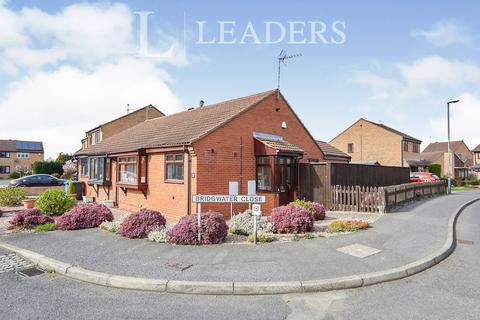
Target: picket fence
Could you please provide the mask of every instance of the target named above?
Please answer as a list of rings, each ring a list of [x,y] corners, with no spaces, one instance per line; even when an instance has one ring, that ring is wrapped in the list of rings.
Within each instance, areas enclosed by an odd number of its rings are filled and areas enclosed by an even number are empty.
[[[337,211],[352,211],[359,212],[382,213],[390,212],[398,206],[405,204],[421,197],[446,193],[446,184],[443,180],[438,182],[412,183],[382,187],[341,186],[332,186],[331,197],[330,210]]]

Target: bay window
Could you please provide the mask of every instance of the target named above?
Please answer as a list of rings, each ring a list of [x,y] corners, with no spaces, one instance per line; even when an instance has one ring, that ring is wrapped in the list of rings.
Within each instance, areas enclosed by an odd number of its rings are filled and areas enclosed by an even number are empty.
[[[111,181],[111,159],[104,157],[92,157],[88,159],[88,175],[90,184],[109,184]],[[82,175],[83,173],[83,159],[82,162]]]
[[[81,168],[81,177],[88,177],[88,158],[81,158],[80,162]]]
[[[183,154],[179,153],[181,154],[166,154],[165,158],[166,174],[166,180],[168,181],[179,182],[183,182],[184,178],[184,158]]]
[[[129,155],[127,156],[123,156],[118,158],[118,175],[117,180],[119,185],[126,187],[132,187],[136,188],[140,185],[147,185],[147,155]]]

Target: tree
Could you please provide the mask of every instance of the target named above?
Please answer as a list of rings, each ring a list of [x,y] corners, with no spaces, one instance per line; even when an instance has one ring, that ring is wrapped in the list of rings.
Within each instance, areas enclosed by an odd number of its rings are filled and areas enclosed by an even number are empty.
[[[59,175],[59,176],[63,174],[63,171],[62,164],[56,161],[37,161],[33,163],[32,168],[32,172],[35,174],[51,174],[51,175],[55,174]]]
[[[63,178],[67,179],[71,179],[71,178],[77,171],[77,164],[73,160],[69,160],[67,161],[66,161],[62,168],[63,168],[64,174],[63,173]]]
[[[428,166],[428,172],[432,173],[438,176],[439,177],[441,177],[441,165],[439,164],[432,164]]]
[[[68,160],[72,160],[73,159],[73,155],[66,153],[60,152],[55,161],[61,163],[62,165],[65,164]]]

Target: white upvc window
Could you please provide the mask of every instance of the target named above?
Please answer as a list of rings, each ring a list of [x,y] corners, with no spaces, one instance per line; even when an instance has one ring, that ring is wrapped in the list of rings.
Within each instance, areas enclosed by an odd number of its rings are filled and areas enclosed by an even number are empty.
[[[17,153],[17,158],[23,158],[25,159],[30,157],[30,154],[28,153]]]

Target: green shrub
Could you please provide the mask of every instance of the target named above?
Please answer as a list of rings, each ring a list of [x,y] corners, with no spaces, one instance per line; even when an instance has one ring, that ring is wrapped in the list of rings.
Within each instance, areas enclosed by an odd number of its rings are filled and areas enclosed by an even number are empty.
[[[352,232],[367,228],[369,227],[369,223],[365,221],[355,220],[337,220],[330,223],[329,228],[330,232]]]
[[[313,234],[308,233],[304,235],[304,238],[307,239],[314,239],[315,237],[315,235]]]
[[[11,174],[10,172],[9,178],[12,179],[17,179],[21,177],[21,174],[18,172],[12,172]]]
[[[257,242],[267,243],[275,240],[275,235],[271,232],[266,232],[261,231],[257,232]],[[248,236],[247,241],[252,243],[254,242],[254,238],[253,234],[252,234]]]
[[[480,185],[480,179],[476,179],[471,181],[470,180],[470,185]]]
[[[292,241],[299,241],[300,240],[300,236],[296,233],[292,235]]]
[[[441,165],[439,164],[432,164],[427,167],[428,168],[428,172],[432,173],[438,176],[439,177],[441,177]]]
[[[0,188],[0,206],[11,206],[20,205],[22,200],[25,199],[27,194],[25,189],[23,188],[11,188],[7,187],[5,188]]]
[[[42,233],[50,231],[52,231],[56,230],[56,226],[55,223],[46,223],[44,224],[39,225],[35,228],[35,232],[38,233]]]
[[[62,190],[56,189],[50,189],[40,194],[36,201],[35,206],[42,211],[43,214],[48,215],[57,215],[62,214],[67,211],[74,207],[76,203],[75,199],[72,198],[65,194]]]
[[[43,174],[58,175],[59,178],[62,173],[63,175],[63,163],[55,161],[35,161],[32,166],[32,170],[33,174]]]

